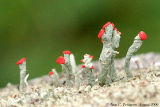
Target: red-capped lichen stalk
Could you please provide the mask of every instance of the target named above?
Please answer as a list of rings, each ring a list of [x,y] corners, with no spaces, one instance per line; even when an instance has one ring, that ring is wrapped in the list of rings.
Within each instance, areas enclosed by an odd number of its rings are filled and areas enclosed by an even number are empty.
[[[56,69],[52,69],[52,70],[53,71],[49,72],[49,76],[53,81],[54,86],[56,86],[56,87],[61,85],[61,84],[58,73],[57,73]]]
[[[62,72],[64,72],[66,77],[66,82],[67,86],[72,86],[74,82],[74,77],[73,73],[72,69],[73,71],[72,66],[70,61],[70,57],[71,53],[70,51],[63,51],[64,57],[60,56],[57,60],[57,63],[62,65]]]
[[[84,81],[86,81],[84,79],[88,79],[86,80],[87,85],[90,85],[92,87],[95,83],[95,81],[93,73],[94,66],[93,66],[92,62],[91,62],[94,56],[88,55],[90,54],[85,54],[84,57],[85,58],[80,61],[83,63],[84,63],[81,67],[82,69],[80,70],[84,71],[87,77],[88,78],[83,78],[83,82]]]
[[[138,50],[141,46],[143,42],[143,40],[147,39],[147,34],[146,36],[145,32],[142,31],[140,32],[139,33],[135,38],[133,43],[128,50],[125,60],[125,71],[128,78],[134,77],[133,76],[129,69],[130,61],[130,60],[134,53],[138,51]]]
[[[24,91],[25,85],[26,69],[26,58],[23,58],[17,62],[18,67],[19,65],[20,73],[20,82],[19,89],[20,91]]]
[[[114,51],[114,49],[119,47],[120,35],[121,34],[115,27],[113,23],[109,22],[107,23],[106,23],[100,31],[98,35],[98,39],[99,38],[102,40],[103,44],[103,48],[99,59],[101,66],[101,71],[98,77],[99,85],[103,86],[104,84],[109,85],[111,82],[117,80],[114,78],[118,78],[116,76],[116,73],[114,67],[114,61],[113,61],[115,56],[117,56],[115,55],[120,53],[116,51]]]

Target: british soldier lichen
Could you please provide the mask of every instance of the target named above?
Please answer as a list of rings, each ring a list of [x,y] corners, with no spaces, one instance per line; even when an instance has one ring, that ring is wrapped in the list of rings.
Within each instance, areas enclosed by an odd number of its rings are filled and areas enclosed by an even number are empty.
[[[119,54],[119,52],[114,50],[119,47],[119,44],[121,36],[121,32],[119,32],[113,23],[109,22],[103,26],[98,35],[98,38],[102,40],[101,41],[103,44],[102,52],[101,53],[99,59],[101,69],[98,75],[98,82],[100,86],[107,85],[108,87],[111,83],[119,80],[119,77],[117,76],[115,67],[114,60],[117,54]],[[93,56],[89,55],[90,54],[85,54],[83,60],[82,58],[81,63],[83,63],[80,70],[79,69],[75,69],[77,68],[75,59],[73,54],[71,54],[71,52],[67,50],[68,51],[63,51],[64,58],[63,56],[61,56],[57,59],[57,63],[62,65],[62,71],[65,75],[66,81],[66,85],[70,87],[74,86],[77,88],[79,88],[84,83],[88,85],[91,87],[96,84],[97,80],[97,79],[94,75],[93,71],[94,67],[92,62]],[[135,38],[134,42],[133,43],[129,49],[126,56],[125,63],[125,71],[128,78],[134,77],[133,76],[129,69],[130,61],[131,58],[134,53],[141,47],[143,40],[144,40],[148,37],[146,35],[142,30]],[[27,59],[23,58],[21,60],[17,62],[17,65],[19,65],[20,71],[20,91],[24,91],[25,85],[25,84],[29,84],[25,81],[27,81],[28,75],[26,77],[26,60]],[[59,76],[55,69],[52,69],[52,70],[49,74],[50,77],[52,77],[55,86],[60,86],[61,84],[60,79],[59,81]],[[85,75],[85,76],[83,75],[84,73]]]
[[[69,51],[63,51],[64,57],[62,57],[62,56],[57,59],[57,63],[62,65],[62,70],[65,74],[66,78],[66,82],[67,86],[72,86],[74,82],[74,78],[75,80],[73,73],[72,65],[70,59],[71,52]]]
[[[146,35],[142,30],[135,38],[133,43],[128,50],[127,55],[126,53],[125,64],[125,71],[128,78],[134,77],[133,76],[129,69],[130,61],[130,60],[134,53],[138,51],[138,50],[141,46],[143,42],[143,40],[147,39],[147,36]]]
[[[60,86],[61,86],[61,81],[60,83],[59,75],[56,70],[57,69],[52,69],[51,73],[50,71],[49,73],[49,77],[52,78],[54,86],[57,86],[55,87]]]
[[[115,28],[114,24],[113,24],[109,22],[107,23],[106,23],[100,31],[98,35],[98,36],[101,40],[102,38],[103,44],[102,52],[101,52],[99,60],[101,65],[101,70],[98,78],[99,84],[100,85],[102,86],[106,84],[107,85],[108,85],[113,81],[115,81],[117,77],[116,78],[116,74],[114,66],[114,57],[117,56],[115,55],[120,53],[114,50],[114,49],[119,47],[120,35],[121,33]]]
[[[22,93],[24,91],[26,84],[25,85],[26,71],[26,58],[23,58],[17,62],[18,67],[19,65],[20,73],[20,80],[19,89]]]
[[[93,58],[94,57],[88,54],[85,54],[84,57],[85,58],[80,61],[84,63],[81,67],[83,72],[84,71],[85,72],[87,79],[86,77],[87,80],[86,81],[87,85],[90,85],[92,87],[95,83],[95,79],[93,73],[94,66],[93,65],[91,61],[92,61]]]

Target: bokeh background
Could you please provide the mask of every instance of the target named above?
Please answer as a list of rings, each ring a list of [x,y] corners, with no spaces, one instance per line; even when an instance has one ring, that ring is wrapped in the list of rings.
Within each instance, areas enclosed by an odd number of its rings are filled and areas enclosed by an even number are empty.
[[[113,22],[116,26],[121,33],[122,31],[120,46],[118,50],[120,53],[119,58],[124,57],[129,47],[132,43],[135,36],[142,30],[146,32],[148,39],[144,42],[142,48],[136,53],[160,52],[160,29],[160,0],[1,0],[0,3],[0,87],[4,87],[9,82],[15,84],[19,83],[19,69],[16,62],[23,57],[27,57],[27,71],[30,75],[29,79],[45,75],[53,68],[56,68],[58,72],[61,70],[60,65],[56,64],[56,59],[61,55],[63,50],[70,50],[76,57],[77,64],[80,64],[80,61],[85,53],[88,53],[95,56],[93,60],[98,60],[102,47],[100,40],[96,37],[103,24],[109,21]]]

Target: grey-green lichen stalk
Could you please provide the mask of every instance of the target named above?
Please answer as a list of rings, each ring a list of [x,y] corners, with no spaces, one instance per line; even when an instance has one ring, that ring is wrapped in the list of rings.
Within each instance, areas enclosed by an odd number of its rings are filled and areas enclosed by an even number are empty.
[[[57,69],[52,69],[51,73],[50,71],[49,73],[49,77],[52,78],[54,86],[57,86],[55,87],[61,86],[61,81],[60,83],[59,75],[56,70]]]
[[[142,30],[135,38],[133,43],[128,50],[127,55],[126,53],[125,64],[125,71],[128,78],[134,77],[133,76],[129,69],[130,61],[130,60],[134,53],[138,51],[138,50],[141,46],[143,42],[143,40],[147,39],[147,36],[146,35]]]
[[[92,71],[94,68],[93,64],[91,62],[93,58],[94,57],[88,54],[85,54],[84,57],[85,58],[80,61],[84,63],[81,67],[83,71],[84,71],[87,76],[87,85],[90,85],[92,87],[94,84],[95,86],[95,79],[93,73],[93,71]]]
[[[115,81],[117,77],[116,78],[116,74],[114,66],[114,57],[117,56],[115,55],[120,53],[116,51],[114,51],[114,49],[119,47],[120,35],[121,33],[117,31],[117,30],[114,25],[115,24],[113,24],[109,22],[105,24],[99,33],[98,37],[101,39],[102,39],[103,47],[102,52],[101,52],[99,60],[101,65],[101,71],[98,77],[99,85],[103,86],[104,85],[108,85],[113,81]]]
[[[26,84],[25,85],[26,71],[26,58],[23,58],[17,62],[18,67],[19,65],[20,73],[20,80],[19,89],[22,93],[24,91]]]
[[[64,57],[61,56],[57,59],[57,63],[62,65],[62,72],[66,73],[65,74],[66,80],[66,85],[68,86],[72,86],[74,83],[74,78],[75,80],[73,73],[72,65],[70,59],[71,52],[69,51],[63,51]]]
[[[111,59],[111,68],[110,72],[111,70],[110,75],[111,79],[113,82],[118,80],[117,74],[116,73],[114,60],[117,53],[118,54],[120,53],[115,51],[116,53],[115,55],[114,53]],[[113,33],[112,44],[112,49],[115,50],[117,48],[119,48],[119,45],[121,32],[120,32],[116,30],[115,29]]]

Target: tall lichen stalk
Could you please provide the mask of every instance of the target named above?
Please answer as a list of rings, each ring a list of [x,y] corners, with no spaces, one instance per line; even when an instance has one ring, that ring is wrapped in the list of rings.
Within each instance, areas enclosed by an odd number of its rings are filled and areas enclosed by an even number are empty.
[[[23,91],[25,87],[25,82],[24,81],[26,74],[26,62],[25,62],[19,66],[20,70],[21,70],[20,73],[20,88],[19,86],[20,91]]]
[[[125,64],[125,71],[128,78],[134,77],[133,76],[133,75],[131,71],[129,69],[130,64],[130,60],[134,53],[138,51],[138,50],[141,46],[143,42],[143,40],[147,39],[147,36],[146,35],[142,30],[135,38],[133,43],[128,50],[127,55],[126,53]]]
[[[114,49],[119,47],[120,35],[120,34],[114,26],[114,24],[111,24],[109,21],[108,23],[104,25],[99,34],[98,37],[102,39],[103,43],[103,48],[101,53],[100,56],[99,60],[101,65],[101,71],[98,77],[99,85],[103,86],[104,85],[108,85],[113,81],[115,81],[116,75],[115,69],[114,66],[114,57],[117,56],[115,55],[120,53],[114,50]]]
[[[19,89],[22,93],[23,92],[25,88],[25,84],[26,70],[26,58],[23,58],[17,62],[18,67],[19,65],[20,73],[20,82]]]
[[[111,71],[110,75],[111,79],[113,82],[118,80],[118,78],[116,72],[114,60],[116,56],[116,54],[119,54],[119,52],[114,51],[117,53],[113,54],[111,61]],[[113,34],[112,43],[112,47],[113,51],[117,48],[119,48],[119,45],[121,32],[120,32],[116,30],[114,30]]]

